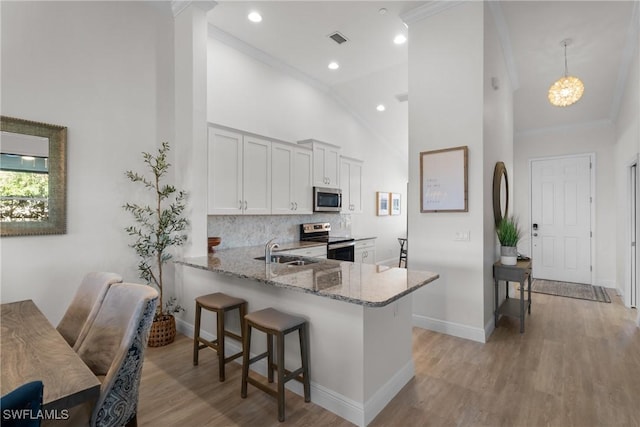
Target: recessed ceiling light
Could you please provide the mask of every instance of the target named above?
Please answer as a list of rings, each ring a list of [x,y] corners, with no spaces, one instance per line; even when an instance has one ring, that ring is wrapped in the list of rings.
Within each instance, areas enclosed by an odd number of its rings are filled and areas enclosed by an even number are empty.
[[[386,107],[382,104],[380,104],[376,107],[377,111],[382,112],[386,110]]]
[[[387,13],[387,9],[385,8],[381,8],[378,10],[379,14],[383,15]]]
[[[249,12],[248,19],[251,21],[255,23],[261,22],[262,20],[262,16],[257,12],[254,11],[250,13]]]
[[[337,70],[339,68],[339,64],[336,62],[331,62],[328,64],[328,68],[332,70]]]
[[[395,35],[394,42],[396,44],[404,44],[407,40],[406,36],[402,35],[404,34],[400,34],[396,36]]]

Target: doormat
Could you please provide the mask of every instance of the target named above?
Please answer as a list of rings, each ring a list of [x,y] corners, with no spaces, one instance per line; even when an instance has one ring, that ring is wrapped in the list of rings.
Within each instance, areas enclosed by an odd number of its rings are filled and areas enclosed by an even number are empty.
[[[594,286],[586,284],[582,284],[566,282],[552,281],[540,279],[534,279],[532,283],[532,292],[547,294],[552,295],[607,303],[611,303],[610,297],[607,293],[606,289],[601,286]]]

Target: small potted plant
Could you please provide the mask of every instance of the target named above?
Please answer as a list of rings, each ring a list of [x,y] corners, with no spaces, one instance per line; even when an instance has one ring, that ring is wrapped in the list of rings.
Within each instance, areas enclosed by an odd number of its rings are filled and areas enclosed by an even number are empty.
[[[139,257],[138,267],[139,275],[148,284],[156,287],[159,292],[159,304],[152,326],[149,339],[149,346],[156,347],[172,343],[176,333],[174,314],[184,310],[173,296],[163,303],[163,265],[172,258],[170,248],[183,245],[188,237],[184,234],[189,222],[182,214],[186,206],[186,192],[177,190],[174,186],[161,183],[163,177],[168,173],[170,165],[167,161],[167,154],[170,149],[168,142],[163,142],[156,155],[142,152],[144,162],[151,173],[151,177],[128,170],[125,175],[133,182],[142,184],[151,193],[150,204],[127,203],[122,207],[133,215],[135,224],[125,228],[128,234],[136,239],[130,246]]]
[[[501,256],[500,260],[503,265],[517,265],[517,244],[521,236],[521,231],[516,218],[512,216],[501,219],[496,229],[497,235],[501,245]]]

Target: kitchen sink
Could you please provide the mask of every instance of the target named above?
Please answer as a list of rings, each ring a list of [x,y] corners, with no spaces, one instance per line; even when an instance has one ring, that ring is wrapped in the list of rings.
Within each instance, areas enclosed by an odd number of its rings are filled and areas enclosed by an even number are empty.
[[[279,264],[295,266],[299,266],[313,264],[319,262],[309,258],[303,258],[295,256],[279,255],[272,255],[271,262],[275,264]],[[265,261],[265,257],[264,256],[255,258],[254,259],[258,260]]]

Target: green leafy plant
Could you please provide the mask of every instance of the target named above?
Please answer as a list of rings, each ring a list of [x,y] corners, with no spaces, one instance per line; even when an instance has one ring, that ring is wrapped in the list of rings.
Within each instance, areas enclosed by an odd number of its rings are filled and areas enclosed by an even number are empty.
[[[188,236],[183,232],[187,229],[188,221],[183,215],[186,205],[186,192],[178,191],[173,185],[163,184],[162,179],[168,172],[171,165],[167,160],[167,154],[170,149],[169,142],[163,142],[156,155],[143,152],[143,159],[152,175],[149,179],[145,175],[130,171],[126,171],[126,175],[132,182],[141,184],[153,194],[152,204],[126,203],[123,208],[132,214],[136,224],[125,228],[128,234],[134,237],[136,241],[128,246],[133,248],[140,259],[138,265],[139,276],[149,284],[157,287],[159,294],[159,301],[156,319],[169,314],[173,314],[184,310],[172,296],[163,306],[163,265],[173,257],[169,250],[173,247],[184,245]]]
[[[515,217],[511,216],[502,219],[498,225],[496,229],[497,235],[500,242],[502,246],[512,247],[516,247],[518,242],[521,237],[521,231],[519,227],[518,221]]]

